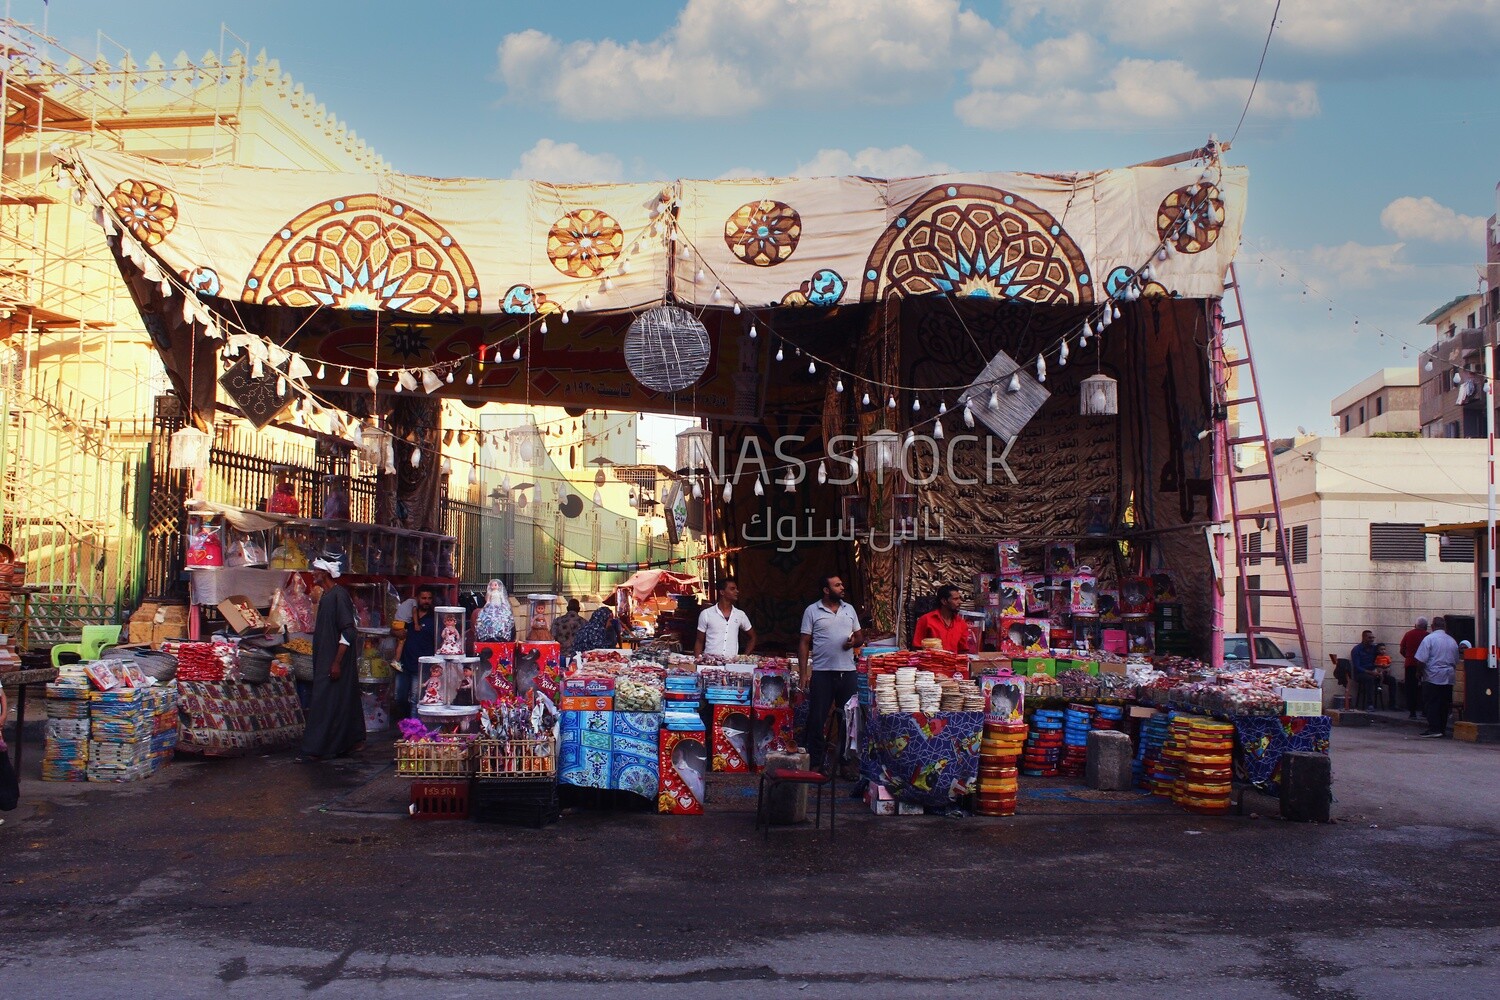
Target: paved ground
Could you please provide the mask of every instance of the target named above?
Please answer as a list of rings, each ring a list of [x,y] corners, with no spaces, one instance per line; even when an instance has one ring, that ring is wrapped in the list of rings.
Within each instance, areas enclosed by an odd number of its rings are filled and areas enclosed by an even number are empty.
[[[877,818],[848,806],[835,843],[806,829],[777,830],[768,843],[750,832],[753,800],[742,785],[717,785],[709,816],[577,810],[546,831],[411,821],[401,814],[402,791],[379,756],[320,768],[294,764],[288,756],[175,764],[149,782],[128,786],[39,784],[35,752],[23,777],[23,805],[0,824],[0,995],[64,997],[308,996],[357,997],[513,995],[699,997],[706,986],[729,987],[732,996],[1044,996],[1383,997],[1500,995],[1500,748],[1416,739],[1401,726],[1335,730],[1336,824],[1304,827],[1269,818],[1203,819],[1141,797],[1092,795],[1070,784],[1034,790],[1015,819]]]

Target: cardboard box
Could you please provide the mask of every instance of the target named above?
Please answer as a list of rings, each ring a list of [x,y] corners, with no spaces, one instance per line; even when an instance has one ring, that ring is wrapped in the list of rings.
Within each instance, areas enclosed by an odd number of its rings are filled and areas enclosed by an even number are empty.
[[[749,708],[733,705],[714,705],[711,726],[712,771],[727,773],[744,773],[750,770],[752,721]]]
[[[545,695],[555,702],[559,696],[560,678],[560,645],[552,641],[536,642],[515,642],[514,682],[517,696],[526,698],[534,691]]]
[[[218,609],[231,629],[238,634],[254,631],[264,630],[267,626],[265,619],[245,595],[233,595],[218,603]]]
[[[613,696],[596,697],[586,696],[569,696],[565,694],[561,697],[559,707],[561,711],[575,711],[608,712],[613,711]]]
[[[658,763],[659,773],[658,813],[677,815],[702,815],[709,756],[700,731],[679,731],[663,730],[660,735]]]
[[[495,700],[502,697],[512,697],[515,693],[514,666],[514,655],[515,643],[511,642],[475,643],[475,655],[480,656],[479,673],[479,695],[482,700]]]
[[[796,752],[797,740],[793,728],[793,708],[775,709],[752,708],[752,726],[754,738],[754,765],[757,769],[765,766],[767,754],[772,752],[783,753]]]
[[[899,801],[897,803],[897,815],[925,815],[925,807],[920,805]]]
[[[1098,673],[1105,674],[1125,675],[1127,672],[1125,663],[1109,661],[1098,663]]]
[[[897,803],[886,788],[882,785],[872,783],[867,786],[864,798],[866,804],[874,815],[881,816],[893,816],[897,814]]]
[[[560,694],[563,698],[576,697],[605,698],[613,698],[615,687],[615,679],[611,677],[602,677],[585,676],[581,677],[564,677],[561,682]]]
[[[1322,691],[1318,689],[1305,689],[1283,688],[1281,693],[1284,700],[1283,715],[1290,717],[1313,717],[1322,715]]]
[[[759,709],[784,709],[790,706],[790,693],[791,689],[790,670],[783,668],[756,667],[753,671],[753,685],[752,704]]]

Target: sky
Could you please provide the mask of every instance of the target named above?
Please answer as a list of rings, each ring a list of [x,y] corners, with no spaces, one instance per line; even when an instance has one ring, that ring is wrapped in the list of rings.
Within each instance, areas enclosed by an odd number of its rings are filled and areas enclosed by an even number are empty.
[[[200,56],[225,44],[266,52],[398,170],[415,174],[595,181],[839,173],[898,176],[953,170],[1085,170],[1128,165],[1234,136],[1272,21],[1275,0],[714,0],[395,2],[384,0],[131,0],[10,0],[11,17],[46,28],[62,45],[88,57]],[[1496,213],[1500,149],[1500,0],[1283,0],[1255,94],[1226,160],[1250,168],[1250,194],[1239,264],[1249,330],[1272,434],[1332,433],[1331,398],[1383,366],[1411,365],[1434,334],[1417,323],[1432,309],[1477,287],[1474,265],[1484,260],[1484,220]]]

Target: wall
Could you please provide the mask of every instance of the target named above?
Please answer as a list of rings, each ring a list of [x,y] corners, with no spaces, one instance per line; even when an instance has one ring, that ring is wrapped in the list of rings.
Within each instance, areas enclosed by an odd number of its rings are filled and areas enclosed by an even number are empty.
[[[1378,640],[1394,645],[1416,617],[1448,612],[1472,614],[1474,564],[1440,562],[1438,536],[1427,536],[1425,562],[1375,562],[1369,557],[1369,524],[1375,522],[1438,524],[1470,522],[1484,518],[1486,479],[1485,442],[1474,440],[1319,438],[1276,457],[1276,466],[1285,526],[1308,525],[1308,561],[1292,566],[1313,660],[1326,667],[1329,653],[1346,656],[1364,628],[1374,629]],[[1250,512],[1270,510],[1264,483],[1251,483],[1243,491]],[[1283,605],[1266,602],[1262,612],[1262,625],[1290,624],[1290,612]],[[1282,572],[1268,556],[1261,562],[1262,587],[1279,588]],[[1237,581],[1231,581],[1230,608],[1238,608]],[[1268,533],[1262,541],[1269,552],[1273,539]]]

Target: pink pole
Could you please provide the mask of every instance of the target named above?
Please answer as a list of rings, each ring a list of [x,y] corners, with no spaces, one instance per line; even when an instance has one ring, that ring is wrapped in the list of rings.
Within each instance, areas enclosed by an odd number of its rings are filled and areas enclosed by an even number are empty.
[[[1211,519],[1216,529],[1222,527],[1224,516],[1224,491],[1227,472],[1227,421],[1216,420],[1214,411],[1223,398],[1221,390],[1226,378],[1222,339],[1223,312],[1220,304],[1216,303],[1211,308],[1211,399],[1214,403],[1210,413],[1212,436],[1212,464]],[[1224,660],[1225,615],[1225,597],[1229,568],[1225,563],[1226,539],[1221,529],[1213,533],[1212,545],[1220,577],[1214,588],[1212,598],[1210,664],[1214,670],[1222,669]],[[1237,563],[1235,570],[1236,587],[1244,583],[1239,579]]]

